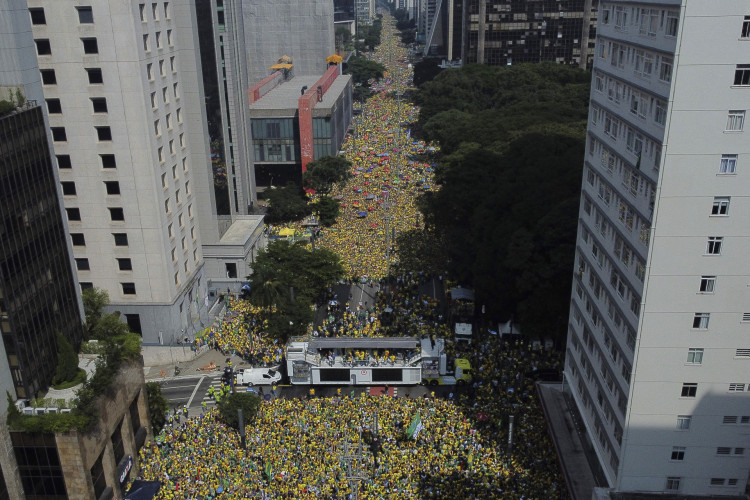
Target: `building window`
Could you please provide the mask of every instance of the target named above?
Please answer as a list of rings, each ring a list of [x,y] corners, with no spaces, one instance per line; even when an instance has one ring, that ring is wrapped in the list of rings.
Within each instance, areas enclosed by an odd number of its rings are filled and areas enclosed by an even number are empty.
[[[181,229],[184,229],[184,218],[182,213],[181,212],[178,216],[178,224]]]
[[[662,57],[659,70],[659,79],[664,82],[671,83],[671,77],[673,69],[673,58]]]
[[[112,221],[123,221],[125,220],[124,216],[124,212],[123,208],[119,207],[109,207],[108,209],[110,213],[111,222]]]
[[[671,456],[670,459],[674,461],[680,461],[684,460],[685,452],[686,447],[676,446],[672,448]]]
[[[157,151],[158,162],[163,163],[165,160],[163,149],[164,148],[160,146]],[[162,186],[165,187],[167,186]]]
[[[183,251],[187,251],[187,248],[186,237],[184,237],[181,239],[181,243],[182,249]]]
[[[745,110],[730,110],[728,113],[728,117],[727,122],[726,131],[742,131],[744,127]]]
[[[170,13],[169,2],[164,2],[164,13],[165,19],[170,19]]]
[[[150,52],[150,46],[149,35],[145,33],[142,37],[143,47],[144,51],[146,52]]]
[[[48,108],[48,113],[51,114],[61,114],[62,112],[60,99],[46,99],[46,103]]]
[[[60,169],[71,169],[72,167],[72,163],[69,155],[56,155],[59,170]]]
[[[34,40],[36,46],[37,54],[41,56],[44,55],[51,55],[51,45],[49,39],[38,39]]]
[[[101,126],[103,127],[95,127],[97,132],[97,137],[99,141],[111,141],[112,139],[112,135],[110,127],[106,126]]]
[[[85,246],[85,237],[83,233],[71,233],[71,241],[73,246]]]
[[[102,97],[98,97],[94,98],[91,98],[92,105],[94,113],[107,113],[108,111],[106,98]]]
[[[168,236],[170,239],[174,238],[174,232],[173,225],[171,222],[168,226]]]
[[[146,66],[147,73],[147,77],[149,81],[153,81],[154,80],[153,71],[153,67],[152,63],[148,63]]]
[[[654,118],[657,124],[664,126],[666,122],[667,105],[666,102],[660,100],[656,100]]]
[[[82,292],[89,289],[93,289],[93,283],[89,282],[79,282],[80,288]]]
[[[169,214],[171,211],[170,204],[170,200],[168,197],[164,202],[164,209],[166,214]]]
[[[119,182],[117,181],[104,181],[106,191],[107,195],[121,195],[120,191]]]
[[[29,8],[29,11],[31,19],[31,23],[34,25],[46,25],[46,19],[45,14],[43,8]]]
[[[716,276],[702,276],[700,282],[699,291],[702,293],[714,293],[715,289],[716,280]]]
[[[737,348],[735,352],[735,357],[742,358],[750,358],[750,348]]]
[[[181,108],[178,108],[176,111],[177,122],[180,123],[182,123],[182,115]]]
[[[712,236],[708,238],[706,250],[706,254],[713,255],[720,255],[721,253],[723,241],[723,237],[718,237]]]
[[[710,481],[710,485],[713,486],[723,486],[725,483],[725,478],[711,478]]]
[[[141,21],[142,22],[147,22],[145,8],[145,4],[139,4],[139,13]]]
[[[156,45],[158,49],[161,49],[162,47],[162,41],[161,32],[156,32],[155,36],[156,40]]]
[[[735,72],[734,80],[733,84],[736,86],[750,86],[750,64],[737,64]]]
[[[112,233],[112,234],[114,241],[115,246],[122,246],[127,247],[129,243],[128,242],[128,238],[127,233]]]
[[[162,97],[165,104],[169,103],[170,99],[169,100],[168,87],[163,87],[162,92]]]
[[[84,54],[98,54],[98,44],[96,38],[85,38],[81,39],[83,47]]]
[[[45,85],[56,85],[56,77],[54,69],[41,69],[40,71],[42,83]]]
[[[51,133],[52,133],[53,141],[58,142],[64,142],[67,140],[65,128],[63,127],[50,127]]]
[[[692,398],[696,397],[697,391],[697,383],[683,383],[681,391],[681,397],[688,398]]]
[[[90,470],[90,475],[95,494],[95,498],[100,498],[107,486],[106,483],[106,476],[103,469],[102,461],[104,453],[104,449]]]
[[[79,208],[66,208],[67,217],[68,221],[81,221],[81,217],[80,210]]]
[[[171,113],[167,113],[165,117],[166,127],[169,131],[170,130],[172,129],[172,122]]]
[[[83,6],[81,7],[76,7],[78,14],[80,24],[92,24],[94,21],[93,16],[92,7],[88,6]]]
[[[711,215],[718,216],[724,216],[728,215],[728,211],[729,207],[730,199],[729,197],[714,197],[711,213]]]
[[[154,121],[154,132],[157,137],[161,136],[161,130],[160,121],[157,119],[158,120]]]
[[[173,73],[177,72],[176,71],[176,67],[175,58],[176,57],[172,56],[170,58],[170,68]]]
[[[122,271],[132,271],[132,262],[130,258],[117,258],[118,266],[119,270]]]
[[[674,492],[675,491],[679,491],[680,483],[680,477],[667,477],[665,486],[665,490]]]
[[[666,22],[665,35],[669,37],[676,37],[678,28],[679,17],[679,13],[675,12],[668,12]]]
[[[690,428],[691,421],[692,417],[688,415],[678,415],[677,420],[677,429],[680,430],[689,430]]]
[[[732,174],[736,173],[736,168],[738,155],[734,154],[724,154],[721,158],[719,172],[719,174]]]
[[[121,283],[122,293],[125,295],[135,295],[136,291],[135,284],[131,282],[125,282]]]
[[[87,258],[75,258],[75,261],[77,270],[82,271],[86,271],[90,270],[90,267],[89,262]]]
[[[173,86],[173,92],[175,99],[179,99],[180,95],[179,94],[178,87],[178,83],[174,83]]]
[[[89,84],[103,84],[103,74],[101,68],[86,68]]]
[[[176,272],[174,274],[174,282],[175,286],[179,286],[180,285],[179,274],[180,273]]]
[[[174,246],[171,250],[171,254],[172,262],[175,263],[177,262],[177,258],[176,249]]]
[[[729,386],[729,392],[744,392],[745,390],[745,383],[730,383]]]
[[[702,361],[704,350],[703,348],[689,348],[686,362],[689,364],[702,364]]]
[[[710,317],[710,313],[699,313],[694,313],[693,328],[698,329],[707,329],[708,327]]]
[[[169,30],[167,30],[167,42],[169,46],[173,46],[173,42],[172,31],[171,29]]]
[[[155,21],[158,21],[159,19],[158,8],[158,4],[156,3],[152,3],[151,7],[152,9],[152,16]]]
[[[70,181],[64,181],[62,182],[61,183],[62,191],[63,195],[68,196],[76,196],[76,187],[74,182]]]
[[[741,32],[741,38],[749,38],[750,36],[750,16],[745,16],[743,22]]]
[[[70,498],[66,489],[60,458],[53,434],[24,432],[11,433],[12,449],[15,453],[15,457],[18,464],[18,473],[23,488],[27,494],[26,498]]]
[[[116,160],[114,154],[100,154],[101,164],[102,164],[102,168],[107,169],[116,169]]]
[[[159,72],[162,77],[165,77],[166,75],[165,64],[164,60],[160,60],[158,63],[159,67]]]

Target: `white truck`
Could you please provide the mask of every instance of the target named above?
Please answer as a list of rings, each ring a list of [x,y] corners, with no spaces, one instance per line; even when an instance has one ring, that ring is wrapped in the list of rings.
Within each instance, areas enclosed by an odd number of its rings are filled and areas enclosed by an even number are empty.
[[[278,384],[281,380],[281,375],[279,371],[269,368],[249,368],[247,369],[239,369],[235,371],[236,385],[243,385],[251,386],[255,385],[267,385]]]

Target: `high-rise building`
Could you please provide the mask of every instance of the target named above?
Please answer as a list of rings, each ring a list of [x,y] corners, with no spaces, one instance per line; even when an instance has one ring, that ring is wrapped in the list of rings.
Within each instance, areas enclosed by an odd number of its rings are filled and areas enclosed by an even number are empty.
[[[737,495],[746,492],[750,459],[748,432],[750,428],[750,277],[745,262],[750,245],[747,219],[750,182],[743,167],[750,157],[745,118],[750,102],[750,66],[746,52],[750,46],[750,5],[746,2],[716,2],[705,0],[644,0],[636,4],[626,1],[600,1],[574,278],[565,369],[565,378],[612,490],[618,492],[660,492],[687,495]]]
[[[188,0],[148,2],[128,1],[124,2],[57,0],[30,0],[28,8],[50,124],[80,287],[97,287],[108,291],[112,308],[122,312],[132,331],[142,333],[146,343],[168,342],[194,332],[200,325],[201,313],[205,314],[206,285],[197,212],[208,198],[211,176],[204,122],[203,96],[198,75],[200,63],[194,43],[195,13]]]
[[[445,57],[449,61],[461,61],[465,64],[476,63],[503,65],[547,61],[589,67],[592,55],[589,50],[595,37],[596,11],[597,0],[543,0],[531,2],[524,0],[427,0],[423,5],[422,29],[425,37],[424,53]]]

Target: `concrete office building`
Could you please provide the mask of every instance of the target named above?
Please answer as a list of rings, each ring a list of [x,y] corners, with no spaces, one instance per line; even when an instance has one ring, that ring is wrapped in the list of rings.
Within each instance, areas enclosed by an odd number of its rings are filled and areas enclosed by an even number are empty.
[[[739,495],[746,492],[750,467],[750,340],[750,269],[747,264],[750,180],[744,167],[750,156],[745,119],[750,93],[750,3],[701,0],[600,1],[575,267],[564,378],[581,415],[612,491],[667,493],[686,495]]]
[[[284,80],[284,73],[279,71],[250,88],[251,99],[250,114],[254,149],[255,175],[260,186],[284,186],[289,182],[302,183],[302,175],[308,163],[324,156],[335,156],[339,151],[352,117],[352,79],[350,75],[339,75],[340,67],[333,65],[321,76],[299,76]]]
[[[28,4],[75,259],[81,288],[96,286],[108,292],[112,308],[122,312],[132,330],[143,334],[145,343],[168,342],[197,331],[207,321],[204,299],[207,295],[197,214],[210,174],[198,72],[199,64],[193,38],[195,14],[187,0],[148,2],[123,2],[56,0],[32,0]]]

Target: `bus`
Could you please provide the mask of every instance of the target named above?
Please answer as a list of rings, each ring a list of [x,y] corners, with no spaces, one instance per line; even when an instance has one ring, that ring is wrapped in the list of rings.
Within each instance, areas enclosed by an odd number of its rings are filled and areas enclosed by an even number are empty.
[[[312,337],[291,339],[286,349],[286,361],[291,384],[296,385],[414,385],[422,383],[422,366],[424,357],[439,346],[434,347],[429,339],[423,340],[410,337],[368,337],[364,338],[344,337],[317,338]],[[438,343],[443,346],[441,339]]]

